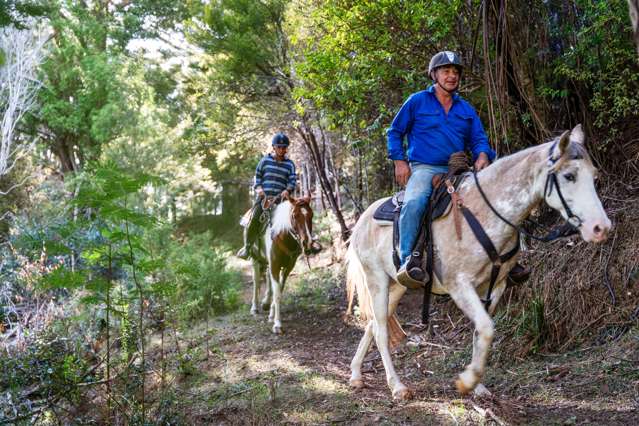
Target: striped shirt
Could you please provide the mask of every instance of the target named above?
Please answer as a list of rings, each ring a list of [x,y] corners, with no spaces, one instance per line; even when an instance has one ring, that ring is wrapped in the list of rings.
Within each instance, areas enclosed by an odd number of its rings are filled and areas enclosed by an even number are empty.
[[[282,161],[277,161],[272,154],[266,154],[260,161],[257,166],[255,175],[254,188],[262,187],[267,196],[276,196],[285,190],[287,190],[292,193],[295,188],[296,180],[295,165],[290,159],[286,158]]]

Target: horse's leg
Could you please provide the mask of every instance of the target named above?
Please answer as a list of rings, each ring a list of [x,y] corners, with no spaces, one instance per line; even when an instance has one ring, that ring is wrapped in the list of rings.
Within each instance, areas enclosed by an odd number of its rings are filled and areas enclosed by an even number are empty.
[[[282,332],[280,314],[281,290],[282,292],[283,283],[282,279],[285,278],[281,267],[275,268],[275,274],[272,270],[270,276],[272,292],[272,299],[271,308],[269,316],[269,322],[272,318],[273,324],[272,331],[276,334],[281,334]]]
[[[265,288],[264,295],[261,302],[261,306],[262,310],[266,311],[266,310],[270,309],[272,298],[271,279],[270,274],[270,270],[267,265],[264,265],[262,269],[262,276],[264,280],[265,284]]]
[[[352,387],[359,388],[363,387],[364,384],[362,379],[361,368],[364,358],[370,347],[373,337],[373,320],[370,320],[366,326],[364,334],[359,344],[350,366],[352,373],[349,382]],[[397,306],[399,301],[407,289],[403,286],[396,285],[391,287],[389,298],[389,316],[392,316]]]
[[[258,300],[260,287],[263,279],[263,269],[259,262],[253,259],[252,262],[252,267],[253,289],[252,301],[251,310],[251,314],[255,316],[259,312],[259,308],[257,302]]]
[[[454,287],[449,289],[449,294],[456,304],[475,325],[475,336],[474,340],[472,361],[460,375],[456,383],[457,388],[460,393],[465,394],[471,391],[476,387],[484,373],[490,347],[494,334],[494,327],[493,322],[489,315],[486,311],[474,287],[462,277],[458,276]]]
[[[389,347],[388,321],[389,319],[389,286],[390,280],[383,270],[372,271],[368,268],[364,268],[367,275],[367,285],[371,298],[374,321],[373,330],[373,334],[384,365],[387,379],[387,383],[391,390],[394,398],[401,399],[408,399],[411,395],[409,389],[402,383],[394,368]]]
[[[492,317],[500,299],[504,292],[506,288],[506,283],[504,279],[495,286],[492,292],[491,297],[492,302],[489,308],[489,315]],[[473,392],[477,396],[490,396],[491,392],[481,383],[478,383]],[[476,329],[473,334],[473,359],[477,358],[478,348],[478,334]]]
[[[373,329],[374,321],[370,319],[366,325],[364,334],[359,344],[356,352],[350,364],[351,370],[351,376],[349,382],[352,387],[357,388],[362,388],[364,384],[362,379],[361,368],[363,360],[371,345],[373,337]]]

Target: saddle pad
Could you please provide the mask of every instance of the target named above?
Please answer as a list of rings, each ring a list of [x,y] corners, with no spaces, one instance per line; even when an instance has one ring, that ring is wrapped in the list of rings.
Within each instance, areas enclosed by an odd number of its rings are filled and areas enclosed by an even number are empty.
[[[388,221],[392,222],[397,211],[400,209],[403,202],[404,195],[404,191],[400,191],[389,198],[383,203],[378,207],[374,214],[374,219],[384,221]]]

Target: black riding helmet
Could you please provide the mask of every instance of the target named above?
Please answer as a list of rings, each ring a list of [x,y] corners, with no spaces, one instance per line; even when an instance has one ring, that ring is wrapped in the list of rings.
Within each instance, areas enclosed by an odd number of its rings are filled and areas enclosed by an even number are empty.
[[[279,147],[288,147],[290,143],[289,138],[284,134],[280,132],[276,134],[275,134],[272,140],[272,146]]]
[[[430,61],[428,69],[428,74],[434,82],[435,79],[433,73],[436,69],[440,67],[449,65],[453,65],[457,67],[461,76],[463,69],[463,65],[459,56],[455,52],[447,51],[441,51],[433,56]]]

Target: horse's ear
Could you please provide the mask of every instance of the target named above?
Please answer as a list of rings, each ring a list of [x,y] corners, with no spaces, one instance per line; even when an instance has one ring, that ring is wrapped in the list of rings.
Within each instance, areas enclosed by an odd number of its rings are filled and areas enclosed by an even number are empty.
[[[570,141],[578,143],[583,145],[585,140],[585,135],[582,128],[581,124],[577,124],[572,130],[570,134]]]
[[[559,142],[555,146],[551,158],[555,161],[562,157],[566,151],[567,148],[570,142],[570,137],[571,131],[565,131],[561,136]]]

